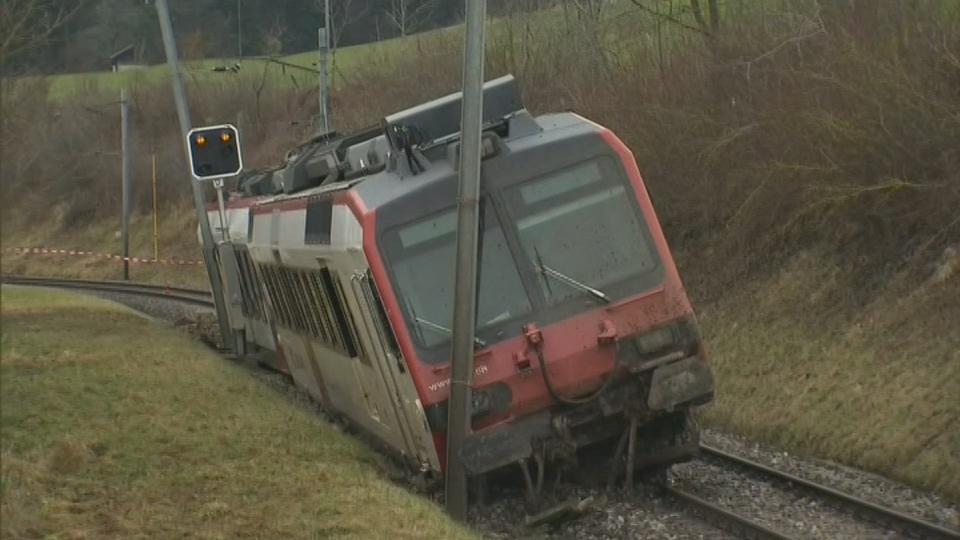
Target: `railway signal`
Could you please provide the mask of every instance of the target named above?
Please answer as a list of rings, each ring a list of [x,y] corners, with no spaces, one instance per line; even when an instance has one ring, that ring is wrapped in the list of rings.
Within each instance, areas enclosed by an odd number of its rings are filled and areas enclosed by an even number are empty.
[[[218,179],[237,175],[242,169],[242,160],[237,127],[229,124],[193,128],[187,134],[187,143],[189,150],[190,165],[193,176],[198,180]]]

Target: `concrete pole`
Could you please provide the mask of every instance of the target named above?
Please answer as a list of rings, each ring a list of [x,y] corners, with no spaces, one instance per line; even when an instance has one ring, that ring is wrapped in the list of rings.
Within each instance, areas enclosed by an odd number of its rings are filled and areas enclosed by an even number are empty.
[[[329,116],[329,95],[330,91],[328,65],[328,57],[330,37],[330,31],[329,18],[330,14],[329,7],[329,0],[325,0],[325,12],[324,27],[318,29],[319,67],[319,102],[320,128],[323,133],[329,132],[331,128],[331,124]]]
[[[121,89],[120,98],[121,133],[121,152],[122,186],[121,194],[122,202],[122,226],[121,230],[123,262],[123,280],[129,280],[129,228],[131,189],[129,127],[129,115],[127,98],[125,89]]]
[[[153,220],[153,232],[154,254],[154,260],[159,261],[159,245],[158,216],[158,200],[157,177],[157,163],[156,154],[152,153],[152,198]]]
[[[238,59],[242,60],[243,55],[242,52],[242,36],[241,13],[241,0],[237,0],[236,4],[237,18],[237,41]]]
[[[195,180],[188,174],[192,187],[194,203],[202,240],[202,253],[210,284],[221,334],[221,346],[233,343],[225,302],[221,278],[217,265],[215,246],[207,213],[203,185]],[[167,61],[171,71],[171,78],[178,117],[182,133],[182,140],[185,158],[189,156],[187,134],[192,125],[183,82],[179,67],[177,52],[166,0],[155,0]]]
[[[463,87],[459,173],[458,219],[454,307],[452,335],[452,369],[448,410],[446,492],[446,507],[452,518],[465,522],[467,513],[467,475],[460,458],[463,441],[470,428],[470,390],[474,358],[478,225],[478,205],[480,194],[481,139],[484,54],[484,29],[486,0],[466,0],[465,42],[463,68]]]

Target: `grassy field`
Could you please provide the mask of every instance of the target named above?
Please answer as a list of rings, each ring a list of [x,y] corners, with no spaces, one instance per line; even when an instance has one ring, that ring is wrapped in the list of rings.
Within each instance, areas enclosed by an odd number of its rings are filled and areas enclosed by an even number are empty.
[[[240,84],[256,84],[263,76],[280,86],[297,87],[314,87],[317,83],[317,75],[308,70],[316,70],[318,59],[317,50],[276,57],[279,61],[308,69],[304,70],[269,62],[265,57],[233,58],[216,58],[188,61],[181,64],[187,82],[206,87],[219,84],[233,85]],[[118,93],[123,86],[169,85],[169,72],[165,63],[116,73],[108,71],[54,75],[45,78],[50,84],[50,99],[56,102],[66,102],[85,92],[97,92]],[[335,84],[349,78],[355,70],[380,62],[394,55],[414,54],[419,47],[429,46],[451,34],[460,32],[460,27],[452,27],[371,43],[338,48],[332,59],[331,69],[334,73],[332,80]],[[226,71],[222,72],[212,71],[216,67],[230,67],[239,62],[241,66],[239,72]]]
[[[236,366],[232,366],[175,330],[163,327],[119,306],[89,297],[58,292],[4,287],[2,291],[3,326],[0,395],[2,402],[2,495],[0,529],[4,538],[326,538],[469,538],[472,534],[453,524],[438,507],[389,482],[376,454]]]

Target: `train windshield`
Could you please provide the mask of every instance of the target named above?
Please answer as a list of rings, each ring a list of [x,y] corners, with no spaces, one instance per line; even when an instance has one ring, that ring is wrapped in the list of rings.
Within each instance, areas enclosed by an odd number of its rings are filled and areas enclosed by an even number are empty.
[[[560,171],[508,188],[506,194],[521,245],[538,278],[547,307],[559,305],[581,297],[607,302],[641,292],[658,282],[659,260],[632,191],[611,159],[603,158],[587,161]]]
[[[455,207],[391,231],[385,237],[399,294],[411,332],[421,348],[435,351],[423,359],[445,360],[449,354],[439,346],[449,344],[454,300],[454,283],[456,212]],[[482,345],[497,340],[502,334],[502,327],[531,312],[531,306],[503,234],[485,199],[481,204],[482,238],[479,265],[477,328],[478,343]]]
[[[491,183],[492,194],[481,199],[481,246],[479,258],[478,309],[476,318],[478,345],[489,345],[518,335],[524,322],[549,323],[648,290],[662,280],[662,267],[634,193],[621,168],[612,158],[602,157],[570,166],[546,175],[498,188]],[[456,208],[450,208],[387,231],[382,239],[406,322],[423,360],[434,363],[449,360],[454,294]],[[492,205],[491,195],[501,202]]]

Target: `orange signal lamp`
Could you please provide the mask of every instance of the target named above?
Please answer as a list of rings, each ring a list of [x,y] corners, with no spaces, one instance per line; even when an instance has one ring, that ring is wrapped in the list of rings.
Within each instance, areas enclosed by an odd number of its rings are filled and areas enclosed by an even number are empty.
[[[200,147],[202,147],[206,146],[207,142],[207,141],[206,137],[202,135],[198,135],[195,140],[196,145]]]
[[[226,144],[230,142],[232,138],[229,132],[221,132],[220,137],[221,143]]]

